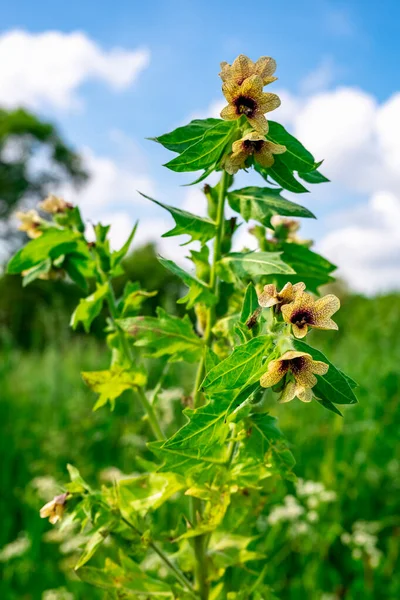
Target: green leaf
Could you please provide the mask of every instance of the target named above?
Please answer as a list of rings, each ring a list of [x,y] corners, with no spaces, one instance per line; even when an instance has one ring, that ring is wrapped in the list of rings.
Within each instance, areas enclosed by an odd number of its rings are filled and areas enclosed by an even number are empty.
[[[76,329],[79,323],[82,323],[85,330],[88,334],[92,322],[101,312],[104,300],[109,292],[109,283],[101,284],[94,293],[83,299],[81,299],[77,307],[72,315],[70,324],[73,329]]]
[[[346,377],[343,373],[336,368],[325,356],[323,353],[316,349],[299,340],[294,340],[294,347],[299,351],[309,353],[314,360],[325,362],[329,365],[328,372],[324,375],[316,375],[318,382],[313,389],[316,396],[322,400],[337,404],[353,404],[357,403],[357,399]]]
[[[318,403],[328,410],[329,410],[342,417],[343,415],[337,408],[333,403],[326,399],[317,398]]]
[[[252,414],[246,421],[247,435],[243,442],[245,454],[247,454],[257,462],[261,462],[268,468],[268,474],[277,473],[285,477],[292,477],[291,472],[295,464],[295,460],[277,424],[277,419],[267,414]]]
[[[138,224],[138,220],[134,226],[127,240],[123,246],[117,251],[112,252],[111,257],[111,265],[114,269],[125,257],[129,251],[131,245],[137,230]]]
[[[249,385],[254,382],[254,378],[259,373],[263,358],[271,346],[271,340],[270,336],[260,336],[250,340],[244,344],[239,346],[224,360],[210,370],[203,381],[202,386],[207,394],[228,390],[232,390]]]
[[[269,121],[269,130],[266,136],[272,142],[286,146],[286,152],[279,157],[285,165],[292,171],[308,172],[314,170],[316,165],[314,157],[295,137],[288,133],[282,125],[273,121]]]
[[[14,274],[20,273],[25,270],[28,270],[39,263],[41,263],[49,258],[53,260],[63,255],[73,251],[77,248],[77,242],[81,234],[67,230],[60,230],[52,228],[43,232],[41,236],[30,241],[15,254],[8,264],[7,269],[7,273]]]
[[[240,323],[246,323],[250,316],[259,308],[258,297],[256,290],[253,284],[250,282],[248,286],[247,286],[243,302],[240,318]]]
[[[229,490],[225,488],[199,487],[193,486],[186,491],[186,495],[196,497],[206,501],[204,509],[200,519],[194,526],[190,528],[182,535],[176,541],[200,536],[214,531],[222,521],[229,506],[231,496]]]
[[[120,314],[125,318],[127,317],[136,316],[144,302],[149,298],[156,296],[158,292],[156,291],[149,292],[145,290],[140,289],[140,284],[137,282],[132,282],[128,281],[124,289],[123,298],[120,304]]]
[[[184,152],[164,165],[170,169],[179,172],[188,172],[202,170],[218,162],[228,144],[232,143],[239,131],[234,121],[219,121],[219,123],[205,132],[204,136],[195,143],[187,148]]]
[[[208,130],[218,125],[221,121],[221,119],[209,118],[202,120],[193,120],[187,125],[180,127],[169,133],[151,139],[161,144],[167,149],[180,154],[192,145],[200,140]]]
[[[242,215],[247,223],[250,219],[255,220],[268,227],[272,224],[270,221],[272,216],[276,215],[296,217],[316,218],[309,210],[302,206],[285,199],[280,195],[281,189],[267,188],[261,188],[253,186],[229,192],[227,196],[229,204],[231,208]]]
[[[94,262],[87,256],[78,252],[74,252],[67,255],[62,265],[65,270],[73,282],[75,283],[84,290],[87,291],[88,287],[87,279],[95,277]]]
[[[277,252],[255,252],[239,253],[238,252],[228,254],[221,259],[217,266],[220,278],[229,283],[233,283],[236,278],[248,280],[271,274],[291,274],[295,271],[281,259],[281,253]]]
[[[103,526],[101,526],[93,533],[87,543],[83,552],[79,558],[74,568],[76,570],[80,569],[84,565],[91,559],[98,549],[103,543],[108,536],[112,527],[108,528]],[[110,525],[115,525],[116,521],[110,521]]]
[[[118,320],[118,324],[123,330],[131,335],[135,338],[135,345],[147,347],[151,355],[156,358],[169,356],[171,361],[178,361],[183,360],[189,362],[193,362],[199,359],[203,346],[202,340],[194,333],[192,325],[187,314],[183,319],[168,314],[168,313],[160,307],[157,310],[157,317],[144,317],[142,316]]]
[[[195,303],[203,302],[207,305],[210,306],[216,303],[216,296],[214,295],[206,284],[185,271],[175,263],[162,257],[158,257],[159,262],[166,268],[181,279],[185,285],[189,287],[189,291],[187,295],[179,300],[178,303],[187,303],[187,308],[188,310],[193,307]]]
[[[304,193],[308,191],[294,176],[292,171],[287,167],[285,163],[281,161],[281,155],[275,156],[275,160],[273,165],[267,169],[262,167],[255,162],[255,170],[269,183],[269,176],[281,187],[289,191],[296,193]]]
[[[241,565],[253,560],[265,560],[265,555],[259,552],[251,551],[246,548],[253,542],[255,538],[234,534],[228,531],[217,531],[213,533],[210,541],[208,551],[212,564],[219,569],[225,569],[237,565]]]
[[[142,387],[146,384],[147,378],[145,372],[138,367],[136,370],[123,368],[116,365],[109,370],[86,372],[81,373],[83,380],[90,389],[99,394],[99,397],[93,409],[96,410],[104,405],[109,401],[112,409],[114,408],[116,399],[125,391],[129,389],[134,389],[138,387]]]
[[[164,442],[153,442],[147,445],[160,459],[164,460],[163,471],[171,471],[187,476],[197,472],[204,481],[215,476],[215,466],[224,464],[228,456],[228,449],[225,443],[230,432],[229,425],[226,418],[232,403],[231,397],[218,398],[197,409],[184,409],[184,414],[189,418],[189,422],[180,429],[170,438]]]
[[[284,262],[291,266],[296,275],[289,278],[292,283],[303,281],[309,290],[318,294],[318,287],[335,280],[330,273],[336,269],[336,266],[318,254],[304,246],[299,244],[286,242],[282,244],[281,248],[283,249],[282,258]],[[287,282],[287,278],[281,277],[277,277],[277,282],[282,286]]]
[[[197,240],[204,244],[215,236],[216,230],[214,222],[209,219],[201,217],[175,207],[164,204],[144,194],[140,194],[144,197],[165,209],[169,212],[175,221],[176,225],[173,229],[162,235],[162,237],[168,237],[186,234],[190,236],[188,243]]]
[[[168,500],[173,495],[184,487],[185,483],[184,479],[178,475],[173,473],[162,473],[152,472],[146,474],[119,480],[117,484],[118,490],[118,497],[119,507],[123,516],[129,521],[136,518],[136,514],[143,518],[149,510],[155,510]]]
[[[26,273],[23,277],[22,282],[23,287],[27,286],[27,285],[43,275],[46,275],[50,271],[52,266],[52,262],[50,258],[49,258],[39,263],[30,269]]]
[[[138,564],[124,556],[119,565],[107,558],[103,569],[91,567],[83,567],[76,572],[81,580],[99,588],[104,589],[117,598],[144,597],[173,599],[173,595],[169,585],[161,581],[151,578],[145,573],[141,569]]]
[[[67,464],[67,468],[70,476],[71,483],[66,484],[66,488],[69,492],[74,493],[82,493],[86,491],[91,492],[91,488],[82,477],[78,469],[71,464]]]
[[[299,172],[298,175],[299,177],[308,183],[312,184],[316,184],[323,183],[331,181],[330,180],[317,170],[312,170],[314,171],[306,172]]]

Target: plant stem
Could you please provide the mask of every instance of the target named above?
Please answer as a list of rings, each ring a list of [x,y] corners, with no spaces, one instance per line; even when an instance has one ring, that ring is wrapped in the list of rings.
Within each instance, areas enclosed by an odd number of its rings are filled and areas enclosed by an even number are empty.
[[[227,172],[223,171],[220,182],[216,220],[215,222],[216,228],[216,235],[214,243],[213,256],[210,272],[209,286],[212,293],[218,298],[219,281],[217,275],[217,264],[221,256],[221,248],[224,232],[224,211],[226,194],[229,180]],[[201,396],[200,385],[204,375],[205,361],[205,352],[200,361],[196,377],[193,395],[193,404],[195,408],[200,404]],[[206,329],[204,335],[204,342],[206,347],[210,347],[212,334],[212,329],[215,323],[215,305],[208,308]]]
[[[150,540],[149,545],[153,550],[164,562],[173,573],[176,578],[189,592],[193,598],[197,598],[195,591],[191,583],[181,571],[174,564],[168,557],[160,547],[154,542]],[[138,535],[142,536],[143,534],[131,523],[121,515],[121,520],[128,526],[135,531]]]
[[[125,357],[132,367],[134,366],[134,358],[127,339],[123,331],[119,327],[116,321],[118,317],[118,310],[114,293],[112,286],[111,280],[107,279],[109,286],[109,291],[107,298],[111,319],[112,322],[120,338],[123,351]],[[148,418],[149,423],[157,440],[164,440],[165,436],[160,425],[153,407],[148,400],[142,387],[137,387],[137,395],[142,406]]]
[[[219,185],[219,191],[216,218],[216,234],[214,242],[213,256],[210,273],[209,287],[212,293],[218,298],[219,281],[217,275],[217,264],[221,257],[221,249],[224,232],[224,210],[229,178],[227,173],[223,171]],[[207,554],[207,549],[208,535],[200,535],[193,538],[193,547],[196,561],[195,566],[195,576],[196,584],[201,600],[208,600],[209,592]],[[193,395],[193,404],[194,408],[199,407],[202,400],[200,386],[204,376],[205,364],[205,352],[204,352],[198,368]],[[212,329],[215,323],[216,318],[215,305],[208,308],[207,321],[204,337],[205,348],[211,347]],[[202,501],[196,498],[192,498],[191,503],[193,527],[196,526],[197,518],[197,514],[201,514],[202,508]]]

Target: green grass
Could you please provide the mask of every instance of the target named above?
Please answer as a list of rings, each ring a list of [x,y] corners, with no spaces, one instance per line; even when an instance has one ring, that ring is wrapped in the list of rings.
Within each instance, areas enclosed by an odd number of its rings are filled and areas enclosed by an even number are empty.
[[[394,600],[400,597],[400,587],[398,562],[400,529],[399,505],[400,489],[399,479],[400,453],[398,428],[400,419],[400,339],[398,333],[400,318],[400,296],[392,295],[369,300],[357,297],[346,298],[338,317],[340,332],[313,333],[311,339],[330,359],[358,382],[359,405],[344,408],[344,419],[326,411],[316,403],[305,405],[297,401],[287,405],[271,407],[272,413],[279,416],[281,427],[292,445],[297,459],[296,473],[304,479],[323,482],[327,488],[337,492],[338,500],[325,508],[313,537],[291,539],[283,525],[274,538],[270,537],[268,576],[279,598],[291,600],[321,600],[324,593],[337,594],[329,598]],[[134,471],[137,444],[144,449],[148,427],[131,395],[125,394],[111,414],[108,408],[92,413],[94,396],[81,382],[79,371],[107,367],[107,353],[93,340],[77,339],[73,344],[48,347],[45,351],[25,353],[12,349],[0,357],[0,431],[1,489],[0,567],[3,571],[0,587],[0,599],[5,600],[41,600],[44,591],[64,587],[77,599],[103,597],[95,591],[84,588],[71,574],[73,552],[62,552],[58,543],[49,540],[50,526],[38,517],[38,511],[46,498],[38,493],[37,477],[50,477],[61,482],[66,479],[65,465],[69,462],[79,466],[85,478],[96,483],[96,474],[112,465],[127,473]],[[379,522],[378,547],[384,555],[378,568],[373,569],[366,560],[353,560],[351,552],[338,542],[342,530],[351,531],[352,523],[361,520]],[[21,555],[5,560],[1,550],[22,532],[26,532],[32,545]],[[163,404],[172,429],[177,427],[180,410],[177,403]],[[187,369],[180,367],[179,380],[188,378]],[[285,484],[278,489],[281,496],[292,489]],[[271,502],[282,501],[275,496]]]

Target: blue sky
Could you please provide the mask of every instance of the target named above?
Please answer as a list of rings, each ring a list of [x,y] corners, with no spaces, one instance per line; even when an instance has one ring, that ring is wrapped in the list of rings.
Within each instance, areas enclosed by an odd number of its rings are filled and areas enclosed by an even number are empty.
[[[200,197],[180,186],[191,178],[169,172],[160,165],[169,158],[164,149],[144,139],[172,129],[192,116],[208,116],[222,100],[218,73],[220,60],[231,61],[241,52],[255,59],[266,54],[277,59],[279,81],[274,84],[276,92],[281,93],[283,107],[272,118],[281,119],[296,134],[302,133],[318,160],[326,156],[325,171],[334,181],[329,191],[319,188],[311,194],[296,199],[313,209],[322,220],[318,223],[308,223],[305,229],[334,260],[336,256],[346,278],[354,278],[356,288],[366,292],[400,287],[400,273],[392,260],[393,255],[400,257],[400,238],[389,222],[400,213],[395,161],[400,155],[399,145],[387,122],[395,120],[394,133],[400,129],[400,111],[398,65],[400,50],[400,3],[388,0],[381,5],[375,2],[292,1],[282,2],[256,1],[252,3],[166,0],[149,2],[72,0],[63,4],[37,0],[33,11],[31,2],[15,0],[2,6],[0,57],[8,57],[6,91],[0,99],[11,106],[21,102],[12,73],[15,50],[8,37],[16,29],[26,34],[23,65],[18,63],[19,80],[29,76],[24,73],[38,73],[37,80],[25,89],[24,103],[58,124],[70,142],[90,153],[96,169],[123,170],[127,186],[136,181],[164,201],[194,207]],[[111,57],[116,47],[133,54],[141,49],[147,56],[147,63],[126,82],[122,72],[116,83],[110,70],[121,70],[121,62],[98,66],[95,77],[89,65],[74,85],[72,70],[80,67],[70,58],[74,45],[62,46],[63,37],[78,31],[104,57]],[[116,185],[116,198],[102,199],[100,212],[108,215],[119,210],[120,216],[142,217],[145,229],[151,227],[151,219],[167,221],[158,209],[139,204],[135,196],[123,193]],[[60,56],[60,78],[72,63],[69,82],[60,83],[57,71],[41,72],[29,47],[49,31],[60,33],[60,45],[54,44],[53,63]],[[46,92],[45,85],[56,88],[60,84],[66,99],[64,104]],[[378,249],[380,277],[372,272],[373,284],[362,283],[371,278],[371,260]],[[79,55],[81,63],[101,60],[86,49]],[[370,253],[355,248],[349,237],[373,246]],[[87,202],[89,216],[95,219],[95,198]],[[379,144],[379,157],[371,149]],[[390,152],[391,159],[381,157],[383,152]],[[96,189],[101,194],[101,180]]]

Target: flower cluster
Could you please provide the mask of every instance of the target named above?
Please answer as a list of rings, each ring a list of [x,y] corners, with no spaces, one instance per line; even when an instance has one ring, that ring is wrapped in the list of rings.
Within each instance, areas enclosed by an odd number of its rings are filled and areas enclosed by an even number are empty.
[[[260,166],[267,168],[272,166],[274,162],[274,154],[281,154],[286,151],[286,147],[267,140],[265,136],[268,132],[269,128],[265,114],[280,106],[280,99],[276,94],[263,92],[263,87],[277,80],[273,75],[276,68],[276,62],[271,57],[261,57],[255,62],[243,55],[239,55],[231,65],[225,62],[221,64],[221,71],[220,76],[223,82],[222,90],[228,104],[221,112],[221,117],[226,120],[236,120],[244,116],[253,129],[232,145],[232,152],[225,160],[223,166],[228,173],[235,174],[238,170],[247,166],[251,159],[255,160]]]
[[[324,504],[336,501],[336,493],[332,490],[327,490],[321,482],[307,481],[299,478],[295,485],[296,491],[296,496],[290,495],[286,495],[283,500],[283,504],[275,506],[270,512],[266,520],[271,527],[281,523],[288,523],[290,536],[295,537],[309,533],[311,526],[319,521],[320,515],[318,511]]]
[[[302,338],[306,336],[309,328],[326,330],[338,328],[336,323],[330,318],[340,307],[340,301],[335,295],[329,294],[315,301],[310,294],[305,292],[306,286],[302,281],[294,285],[287,283],[279,292],[274,284],[265,285],[263,291],[259,297],[259,305],[264,308],[273,307],[276,313],[280,313],[296,338]],[[269,362],[266,373],[260,379],[261,386],[268,388],[277,384],[285,378],[283,390],[279,402],[288,402],[296,397],[305,402],[311,402],[313,393],[312,389],[317,383],[316,375],[323,375],[327,373],[329,367],[326,363],[314,360],[309,353],[293,350],[288,350],[278,358]]]
[[[352,551],[352,557],[356,560],[367,559],[372,568],[377,568],[379,565],[382,558],[382,553],[377,547],[378,538],[376,532],[378,527],[375,522],[358,521],[353,524],[351,533],[346,532],[342,534],[341,539],[342,543],[350,547]]]

